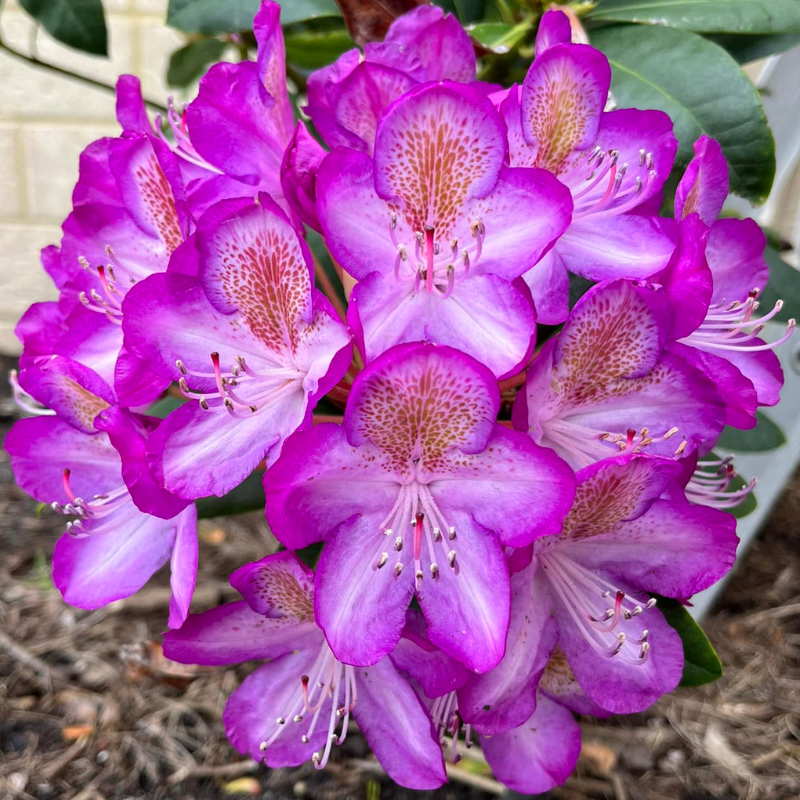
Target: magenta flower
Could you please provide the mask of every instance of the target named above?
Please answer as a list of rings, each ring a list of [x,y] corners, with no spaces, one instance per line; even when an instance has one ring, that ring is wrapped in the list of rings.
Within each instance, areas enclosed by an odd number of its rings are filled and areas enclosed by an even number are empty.
[[[57,414],[19,420],[6,437],[6,446],[17,483],[37,500],[51,504],[56,512],[75,517],[56,545],[53,563],[53,580],[68,603],[91,610],[135,593],[169,560],[173,593],[168,624],[175,628],[185,620],[195,583],[197,564],[196,507],[170,495],[158,486],[146,466],[145,447],[153,422],[118,408],[112,391],[95,372],[73,361],[56,356],[36,366],[28,366],[19,376],[20,385],[31,397]]]
[[[692,349],[691,357],[720,388],[720,394],[726,399],[727,423],[742,428],[753,427],[757,406],[777,404],[783,381],[782,369],[773,349],[791,336],[795,323],[791,319],[784,335],[774,342],[767,343],[758,337],[764,323],[781,310],[780,302],[764,316],[757,318],[758,294],[770,278],[763,254],[767,239],[752,219],[717,219],[728,191],[728,168],[719,144],[704,135],[695,144],[695,157],[688,167],[676,191],[675,216],[682,221],[681,245],[669,269],[654,278],[671,300],[675,317],[673,335],[681,345]],[[695,214],[709,228],[704,252],[697,244],[706,240],[699,232],[700,221],[690,222]],[[687,284],[692,286],[691,296],[686,295]]]
[[[398,100],[384,115],[377,133],[374,160],[365,154],[341,148],[325,158],[317,180],[318,216],[331,253],[358,282],[352,294],[348,315],[368,362],[395,344],[423,340],[453,346],[483,361],[498,377],[513,374],[531,356],[536,320],[528,292],[513,281],[534,264],[569,223],[570,202],[567,191],[545,171],[505,167],[507,147],[503,122],[487,99],[472,89],[448,82],[421,87]]]
[[[342,426],[323,424],[287,439],[282,456],[264,476],[268,522],[281,543],[294,550],[319,540],[326,541],[317,572],[316,616],[336,656],[352,664],[372,664],[391,651],[399,639],[412,595],[416,594],[426,619],[431,641],[474,671],[483,672],[496,665],[503,654],[508,623],[509,583],[502,546],[523,546],[539,536],[558,531],[572,499],[573,474],[552,452],[495,423],[500,400],[497,385],[489,370],[468,356],[449,348],[419,343],[395,347],[362,371],[353,384]]]
[[[292,136],[295,116],[287,92],[283,35],[280,23],[280,5],[269,0],[264,0],[254,20],[253,28],[258,48],[257,62],[216,63],[200,81],[198,97],[180,114],[169,99],[168,121],[173,135],[170,141],[162,134],[160,117],[151,125],[142,98],[139,80],[132,76],[121,76],[117,88],[117,116],[123,130],[159,136],[178,157],[186,188],[188,204],[194,216],[199,217],[212,205],[221,200],[267,192],[288,212],[289,208],[282,194],[280,172],[283,154]]]
[[[509,632],[509,649],[498,667],[485,674],[472,677],[456,664],[447,662],[444,654],[432,647],[414,623],[414,618],[409,611],[409,623],[391,658],[402,674],[406,675],[420,698],[430,710],[434,725],[444,746],[450,736],[451,759],[455,764],[459,759],[456,750],[459,732],[463,730],[467,747],[478,741],[495,776],[510,788],[525,793],[540,793],[564,782],[575,767],[580,750],[580,729],[568,709],[536,690],[536,681],[528,683],[521,696],[514,722],[507,716],[504,725],[483,726],[470,723],[470,704],[477,703],[484,718],[492,714],[494,702],[500,699],[496,689],[509,680],[517,687],[523,683],[514,672],[516,666],[529,675],[531,663],[535,664],[537,680],[547,661],[546,651],[552,647],[552,641],[536,650],[529,650],[524,646],[526,633],[522,627]],[[512,656],[514,664],[508,663],[512,642],[523,637]],[[488,691],[481,695],[481,685]],[[516,603],[517,590],[511,603]]]
[[[522,647],[536,653],[538,628],[546,638],[547,627],[527,619],[540,620],[553,615],[557,628],[557,640],[580,686],[592,703],[617,714],[641,711],[678,685],[683,670],[683,651],[679,637],[665,622],[649,593],[685,599],[717,582],[734,564],[737,541],[734,518],[724,512],[685,501],[680,490],[681,465],[672,460],[633,454],[620,456],[583,469],[577,474],[578,488],[574,504],[561,533],[534,541],[532,563],[522,571],[532,573],[526,578],[514,576],[518,587],[528,584],[528,591],[516,593],[511,615],[522,615],[516,626],[524,626],[525,637],[510,638],[506,659],[520,659],[513,654]],[[492,682],[492,673],[474,679],[480,688],[481,681],[488,681],[501,706],[512,698],[530,691],[531,676],[523,670],[508,670],[503,681]]]
[[[287,202],[297,217],[313,229],[318,231],[320,226],[316,210],[316,181],[319,168],[327,153],[312,136],[303,122],[299,121],[292,138],[286,149],[281,170],[281,179],[283,191]]]
[[[677,147],[670,118],[661,112],[630,109],[605,112],[611,73],[605,55],[588,45],[570,43],[570,27],[561,11],[549,11],[544,15],[538,32],[536,57],[520,89],[515,86],[498,97],[508,132],[511,167],[540,167],[548,170],[570,189],[575,206],[569,228],[535,268],[523,276],[533,292],[539,323],[556,324],[568,315],[568,271],[596,280],[647,278],[667,264],[674,247],[672,222],[642,211],[642,206],[657,195],[671,171]]]
[[[25,348],[22,363],[30,356],[62,355],[76,360],[98,372],[125,404],[140,405],[154,398],[165,388],[165,382],[150,372],[123,348],[121,325],[123,301],[128,289],[151,274],[165,271],[171,254],[187,235],[188,221],[183,209],[183,187],[174,157],[157,141],[140,136],[97,140],[81,154],[79,179],[73,194],[74,209],[63,225],[64,234],[60,250],[49,248],[43,253],[43,264],[60,292],[58,306],[34,307],[23,321],[20,332]],[[40,326],[46,326],[47,338],[32,333]],[[39,315],[46,311],[48,318],[44,321]]]
[[[576,469],[623,452],[646,448],[649,453],[665,457],[690,452],[699,445],[713,445],[724,424],[724,406],[714,386],[701,371],[665,348],[670,330],[669,306],[664,297],[626,281],[613,281],[594,286],[578,301],[559,335],[545,343],[529,370],[525,387],[518,393],[512,413],[516,429],[527,430],[535,442],[552,448]]]
[[[332,746],[344,742],[351,713],[384,769],[395,782],[413,789],[435,789],[446,781],[442,754],[427,711],[388,656],[368,668],[345,665],[334,656],[314,620],[314,575],[292,553],[281,552],[240,568],[231,577],[231,583],[246,599],[189,617],[184,627],[165,636],[164,653],[178,662],[215,665],[232,664],[253,659],[265,660],[230,697],[223,718],[228,738],[239,751],[273,768],[296,766],[311,759],[319,770],[326,765]]]
[[[308,105],[306,110],[326,143],[332,148],[342,146],[372,154],[377,128],[385,110],[393,101],[419,84],[431,81],[452,81],[469,84],[475,80],[476,61],[472,42],[455,17],[434,6],[425,5],[417,8],[397,19],[390,27],[383,42],[366,44],[362,54],[357,48],[346,52],[333,64],[313,72],[308,81]]]
[[[256,202],[245,198],[216,205],[199,221],[194,254],[190,242],[166,274],[154,276],[134,289],[126,299],[124,327],[126,347],[148,361],[153,372],[178,382],[185,396],[193,400],[171,413],[148,442],[148,458],[157,478],[169,492],[191,499],[212,494],[222,495],[240,483],[265,458],[271,463],[277,456],[286,436],[311,422],[312,407],[340,380],[351,360],[350,335],[325,298],[313,288],[313,268],[309,251],[281,210],[263,193]]]

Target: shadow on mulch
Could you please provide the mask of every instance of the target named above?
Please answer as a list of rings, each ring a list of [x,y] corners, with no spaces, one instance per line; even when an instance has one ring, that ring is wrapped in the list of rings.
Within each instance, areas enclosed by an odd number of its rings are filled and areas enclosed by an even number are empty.
[[[443,800],[482,800],[502,793],[476,749],[470,750],[454,771],[453,782],[436,792],[418,793],[397,788],[375,765],[360,734],[350,735],[322,773],[308,767],[271,771],[242,758],[225,741],[220,718],[225,701],[248,668],[201,669],[172,664],[163,658],[157,641],[165,626],[169,597],[167,574],[159,574],[140,594],[99,611],[82,611],[65,605],[52,584],[48,564],[63,521],[48,509],[37,514],[37,504],[15,487],[4,451],[0,471],[0,797],[45,800],[117,800],[132,798],[216,800],[235,797],[395,800],[434,796]],[[741,562],[716,609],[704,626],[727,668],[723,679],[711,686],[677,691],[643,714],[583,723],[584,748],[575,776],[551,796],[563,800],[786,800],[800,793],[800,475],[788,489],[756,543]],[[193,610],[200,611],[236,597],[224,578],[242,563],[261,557],[276,546],[260,514],[201,522],[201,570]],[[4,397],[0,401],[0,429],[4,436],[13,420],[13,405]]]

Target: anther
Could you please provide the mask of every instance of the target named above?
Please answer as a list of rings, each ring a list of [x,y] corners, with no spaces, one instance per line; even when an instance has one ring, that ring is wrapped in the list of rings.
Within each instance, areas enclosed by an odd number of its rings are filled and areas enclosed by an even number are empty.
[[[688,445],[688,441],[684,439],[678,447],[675,452],[675,456],[681,456],[686,449]]]
[[[449,530],[449,534],[448,538],[452,541],[456,539],[456,531],[455,527],[450,527]]]
[[[205,398],[200,398],[199,403],[200,407],[204,410],[209,410],[209,405]]]
[[[286,722],[285,718],[281,717],[279,717],[276,719],[276,723],[279,725],[284,725]]]
[[[435,563],[431,563],[433,564],[430,564],[430,569],[431,577],[435,579],[437,578],[439,573],[438,567]]]
[[[640,149],[639,152],[639,166],[640,168],[644,165],[645,161],[646,152],[644,149]]]
[[[671,427],[663,436],[664,439],[668,439],[670,438],[679,432],[679,429],[676,427]]]
[[[259,750],[262,752],[266,751],[268,746],[266,741],[262,741],[259,745]]]
[[[390,528],[386,528],[383,532],[386,537],[390,536],[393,534],[393,530]]]
[[[456,558],[456,550],[451,550],[447,555],[449,565],[451,568],[455,568]]]
[[[400,576],[403,570],[403,563],[399,562],[395,564],[394,571],[395,574],[398,578]]]
[[[309,741],[309,737],[305,734],[304,733],[301,737],[301,742],[304,744],[308,744],[310,740]]]
[[[395,550],[399,552],[402,551],[403,545],[403,536],[397,536],[394,542],[393,546]]]
[[[647,602],[645,607],[649,610],[656,606],[657,602],[656,598],[650,598]]]
[[[433,538],[434,542],[439,542],[442,538],[441,530],[437,527],[433,527]]]
[[[298,723],[303,721],[303,716],[301,715],[297,715],[293,718],[293,722]]]
[[[176,366],[181,374],[184,375],[188,374],[188,371],[183,361],[179,359],[175,361],[176,365]]]
[[[648,171],[653,170],[654,162],[652,152],[648,152],[646,155],[646,167]]]
[[[388,559],[388,552],[382,552],[377,562],[377,568],[380,569],[387,563]]]
[[[417,581],[422,581],[424,576],[424,574],[421,570],[417,570],[415,574],[415,577]]]
[[[394,212],[391,213],[390,221],[391,229],[395,230],[397,226],[397,214]]]

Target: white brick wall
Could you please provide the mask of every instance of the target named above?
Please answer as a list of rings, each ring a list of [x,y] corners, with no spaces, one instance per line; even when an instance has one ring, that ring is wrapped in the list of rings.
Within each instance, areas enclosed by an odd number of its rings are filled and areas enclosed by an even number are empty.
[[[12,331],[17,320],[30,303],[55,297],[54,289],[38,263],[41,247],[60,241],[60,223],[69,212],[72,189],[77,178],[79,152],[95,138],[118,133],[112,94],[34,67],[0,52],[0,353],[15,353],[20,349]],[[109,60],[90,56],[60,45],[41,29],[36,36],[36,52],[40,59],[112,84],[121,73],[132,73],[141,76],[145,95],[163,103],[168,90],[163,80],[170,53],[184,42],[179,33],[164,26],[167,0],[104,0],[109,32]],[[4,3],[1,20],[4,38],[14,48],[30,55],[35,25],[14,0]]]

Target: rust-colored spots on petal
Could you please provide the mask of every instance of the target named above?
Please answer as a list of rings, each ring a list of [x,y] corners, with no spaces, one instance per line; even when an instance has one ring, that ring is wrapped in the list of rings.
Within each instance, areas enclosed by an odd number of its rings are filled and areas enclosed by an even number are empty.
[[[151,155],[135,166],[134,177],[140,192],[143,212],[147,220],[158,234],[159,238],[163,241],[168,253],[172,252],[182,243],[183,238],[174,198],[170,185],[155,155]]]
[[[473,440],[477,428],[494,422],[492,399],[483,375],[469,371],[462,362],[446,358],[432,347],[417,351],[413,356],[387,363],[386,368],[367,375],[359,393],[353,415],[353,428],[357,436],[370,440],[386,455],[393,468],[401,472],[411,467],[434,471],[447,468],[447,456],[453,449],[468,446]]]
[[[494,187],[504,158],[506,145],[499,116],[485,99],[464,90],[459,92],[445,85],[437,85],[409,97],[389,111],[380,126],[375,148],[376,168],[376,189],[386,199],[400,198],[399,205],[413,231],[434,227],[437,239],[450,240],[466,200],[485,195]]]

